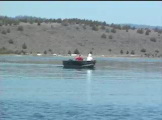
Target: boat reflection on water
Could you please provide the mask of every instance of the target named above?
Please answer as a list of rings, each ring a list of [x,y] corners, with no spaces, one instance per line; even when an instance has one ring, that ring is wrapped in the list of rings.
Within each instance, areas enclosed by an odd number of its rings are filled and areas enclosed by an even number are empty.
[[[86,93],[87,99],[87,103],[90,104],[92,103],[91,98],[91,90],[92,84],[91,86],[92,82],[92,70],[87,70],[87,74],[86,85]]]
[[[75,87],[76,88],[76,92],[75,90],[76,94],[78,91],[78,94],[82,93],[81,95],[85,96],[83,98],[87,105],[88,104],[92,104],[93,100],[92,102],[92,92],[93,92],[92,88],[93,76],[95,74],[93,74],[96,69],[94,68],[87,68],[83,69],[77,68],[63,68],[63,70],[62,68],[63,72],[61,72],[61,76],[62,80],[66,80],[70,81],[67,83],[72,84],[73,87],[71,89],[72,91]],[[71,81],[75,81],[75,84],[71,83]],[[80,87],[81,86],[83,87]]]

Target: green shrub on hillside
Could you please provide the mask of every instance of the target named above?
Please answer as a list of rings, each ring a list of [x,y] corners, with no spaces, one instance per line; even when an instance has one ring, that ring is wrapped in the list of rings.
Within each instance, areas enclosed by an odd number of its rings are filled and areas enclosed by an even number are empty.
[[[109,52],[113,51],[111,50],[113,49],[108,49]]]
[[[62,22],[61,25],[64,26],[68,26],[68,23],[66,22]]]
[[[141,49],[141,52],[146,52],[146,49],[142,48],[144,49]]]
[[[39,26],[42,24],[39,22],[36,24]]]
[[[112,29],[111,30],[112,33],[116,33],[116,31],[114,28]]]
[[[145,33],[145,35],[150,35],[148,34],[152,31],[148,29],[147,29]]]
[[[92,26],[92,30],[97,31],[98,31],[98,27],[94,25]]]
[[[150,40],[150,41],[155,42],[156,42],[156,38],[155,37],[151,37]]]
[[[23,31],[24,30],[23,26],[18,26],[17,30],[19,31]]]
[[[106,34],[103,33],[101,36],[101,38],[105,38],[104,39],[106,38]]]
[[[13,44],[14,43],[12,39],[11,38],[8,42],[10,43],[8,44]]]
[[[47,54],[47,51],[45,49],[44,54]]]
[[[137,33],[142,34],[144,33],[143,29],[139,29],[138,28]]]
[[[109,39],[113,39],[113,36],[111,35],[109,35]]]
[[[123,50],[122,51],[121,49],[120,54],[123,54]]]
[[[3,29],[1,33],[3,34],[5,34],[8,33],[4,30]]]
[[[23,50],[24,49],[27,49],[27,47],[25,43],[22,45]]]
[[[47,51],[52,52],[52,50],[50,49]]]
[[[106,29],[106,32],[109,33],[111,31],[108,29]]]
[[[159,50],[155,50],[156,53],[159,53]]]
[[[132,28],[128,25],[125,25],[120,28],[123,30],[127,30],[128,28],[128,30]]]
[[[7,32],[8,33],[10,33],[10,29],[8,27]]]
[[[105,26],[101,26],[101,29],[104,30],[105,30]]]

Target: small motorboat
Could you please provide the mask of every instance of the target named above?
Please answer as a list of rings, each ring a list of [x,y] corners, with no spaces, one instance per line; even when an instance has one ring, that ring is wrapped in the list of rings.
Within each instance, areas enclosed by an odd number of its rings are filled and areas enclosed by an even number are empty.
[[[69,59],[71,60],[63,61],[63,64],[64,68],[94,68],[96,61],[97,60],[89,61],[79,61],[73,60]]]

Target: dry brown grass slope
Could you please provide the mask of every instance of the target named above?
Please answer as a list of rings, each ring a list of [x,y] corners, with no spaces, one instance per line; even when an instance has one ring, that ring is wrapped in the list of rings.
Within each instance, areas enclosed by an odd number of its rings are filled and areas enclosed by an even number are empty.
[[[76,24],[65,26],[59,23],[42,23],[39,27],[35,22],[34,24],[26,23],[21,23],[20,25],[4,26],[0,26],[0,48],[5,48],[14,51],[18,50],[19,51],[23,50],[26,52],[38,53],[36,52],[44,53],[44,51],[47,51],[47,54],[51,54],[52,49],[52,53],[61,54],[67,54],[69,50],[73,53],[76,48],[83,54],[87,55],[91,50],[96,55],[119,55],[122,53],[119,51],[123,50],[123,54],[130,54],[133,49],[135,55],[142,55],[146,54],[153,55],[157,54],[157,56],[162,56],[162,34],[156,33],[152,29],[149,35],[145,35],[146,29],[143,34],[137,33],[137,29],[133,30],[129,29],[127,33],[126,30],[122,30],[116,29],[116,33],[111,33],[111,27],[106,26],[106,29],[101,29],[99,25],[99,31],[92,30],[92,27]],[[18,26],[22,26],[24,30],[18,30]],[[26,46],[26,49],[23,49],[22,46],[25,42]],[[147,52],[141,52],[141,49],[145,49]],[[109,28],[109,32],[105,31]],[[153,38],[156,40],[149,40]],[[5,30],[6,34],[3,33]]]

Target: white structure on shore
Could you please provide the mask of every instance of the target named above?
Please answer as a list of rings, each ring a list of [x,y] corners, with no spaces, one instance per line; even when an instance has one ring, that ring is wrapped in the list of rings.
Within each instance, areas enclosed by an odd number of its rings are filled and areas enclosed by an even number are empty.
[[[77,54],[71,54],[71,56],[77,56]]]
[[[55,56],[57,56],[57,54],[52,54]]]
[[[40,56],[43,54],[39,53],[36,55]]]

